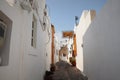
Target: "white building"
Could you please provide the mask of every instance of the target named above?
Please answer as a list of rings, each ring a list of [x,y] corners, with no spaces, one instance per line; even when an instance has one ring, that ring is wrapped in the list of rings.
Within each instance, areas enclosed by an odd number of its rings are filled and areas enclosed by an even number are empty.
[[[59,53],[60,47],[60,43],[56,35],[55,38],[55,54],[54,59],[55,57],[54,61],[55,59],[55,63],[59,61]]]
[[[48,71],[50,63],[50,58],[48,54],[51,54],[51,33],[51,26],[48,15],[46,15],[45,0],[0,0],[0,80],[43,80],[43,78],[46,68]],[[5,26],[6,24],[6,28]]]
[[[68,45],[67,43],[68,47],[68,56],[66,57],[68,57],[67,61],[70,62],[69,59],[71,57],[72,57],[73,43],[73,39],[71,37],[68,41]]]
[[[67,46],[66,47],[66,49],[65,47],[63,52],[67,54],[66,56],[62,56],[64,55],[62,54],[61,58],[64,62],[65,61],[69,62],[69,58],[72,57],[72,48],[73,40],[70,38],[64,38],[61,40],[61,44],[60,48],[63,47]]]
[[[82,72],[83,70],[83,63],[84,65],[83,60],[83,37],[86,31],[90,25],[96,14],[97,13],[93,10],[84,10],[82,14],[78,25],[76,27],[75,25],[74,32],[76,35],[76,40],[77,50],[76,63],[77,68],[81,70]]]
[[[68,53],[68,48],[67,47],[68,43],[68,39],[64,38],[62,38],[60,42],[60,48],[59,55],[60,53],[59,57],[60,55],[60,60],[67,61],[67,55],[65,55],[65,56],[63,55]]]
[[[85,34],[83,41],[84,49],[83,47],[84,55],[84,73],[87,74],[89,80],[120,80],[120,0],[108,0],[108,1],[101,11],[100,12],[93,21]]]

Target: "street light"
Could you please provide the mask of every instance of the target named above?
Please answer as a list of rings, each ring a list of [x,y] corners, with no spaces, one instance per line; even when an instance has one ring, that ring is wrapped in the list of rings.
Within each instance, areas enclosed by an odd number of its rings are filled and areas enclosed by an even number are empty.
[[[78,18],[79,20],[78,16],[75,16],[75,21],[76,27],[78,24]]]

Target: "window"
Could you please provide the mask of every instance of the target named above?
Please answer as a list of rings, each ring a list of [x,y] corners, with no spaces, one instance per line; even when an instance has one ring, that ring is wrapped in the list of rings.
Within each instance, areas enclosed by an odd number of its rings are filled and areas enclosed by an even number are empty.
[[[4,42],[6,30],[6,26],[1,20],[0,23],[0,46],[2,46]]]
[[[8,66],[9,64],[9,59],[10,55],[9,57],[10,49],[10,44],[11,40],[10,42],[11,38],[11,34],[12,26],[12,21],[8,16],[7,18],[7,14],[6,16],[1,10],[0,13],[0,67],[3,66]]]
[[[35,48],[36,48],[36,37],[37,31],[36,33],[37,29],[37,21],[34,15],[33,16],[32,24],[32,28],[31,41],[31,46]]]
[[[3,28],[1,27],[2,25],[0,23],[0,37],[4,37],[4,32],[5,32]]]

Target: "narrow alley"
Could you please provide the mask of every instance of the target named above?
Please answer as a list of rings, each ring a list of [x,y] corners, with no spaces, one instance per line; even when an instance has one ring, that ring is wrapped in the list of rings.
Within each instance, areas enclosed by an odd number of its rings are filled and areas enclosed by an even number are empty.
[[[62,61],[62,60],[58,62],[54,65],[55,69],[50,71],[46,72],[45,79],[43,80],[88,80],[87,76],[84,74],[78,69],[74,66],[73,66],[67,62],[66,61]]]
[[[0,80],[120,80],[120,0],[0,0]]]

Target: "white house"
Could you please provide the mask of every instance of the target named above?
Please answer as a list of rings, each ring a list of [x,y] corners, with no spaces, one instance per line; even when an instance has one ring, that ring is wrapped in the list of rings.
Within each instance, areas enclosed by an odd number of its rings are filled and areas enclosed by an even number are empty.
[[[55,57],[54,61],[55,59],[55,63],[59,61],[59,53],[60,47],[60,43],[56,35],[55,37],[55,41],[54,39],[55,43],[54,41],[55,45],[55,54],[54,59]]]
[[[80,18],[79,24],[76,26],[75,26],[74,30],[74,34],[76,34],[76,40],[77,50],[76,63],[77,68],[81,70],[82,72],[83,70],[83,63],[84,65],[83,60],[83,37],[86,31],[90,25],[96,14],[97,13],[93,10],[84,10],[82,13],[81,17]]]
[[[50,62],[49,58],[51,58],[46,54],[51,54],[51,33],[51,26],[48,14],[47,13],[47,12],[45,4],[45,0],[0,0],[0,80],[43,80],[43,75],[44,77],[45,70],[49,70],[49,66],[51,62]]]
[[[84,55],[84,72],[88,77],[89,80],[120,80],[120,0],[108,0],[108,1],[100,12],[95,18],[86,32],[83,39],[83,47]]]

